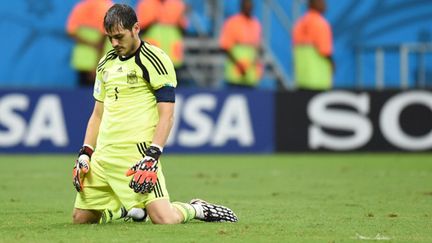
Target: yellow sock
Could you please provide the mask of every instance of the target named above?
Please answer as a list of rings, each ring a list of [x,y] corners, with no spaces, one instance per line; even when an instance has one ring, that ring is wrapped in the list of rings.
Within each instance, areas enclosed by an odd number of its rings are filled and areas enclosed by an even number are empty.
[[[100,221],[99,219],[99,224],[103,224],[113,222],[111,221],[115,220],[125,217],[127,212],[126,210],[123,206],[122,208],[115,210],[105,209],[102,213]]]
[[[181,222],[185,223],[189,221],[195,217],[195,210],[190,204],[179,202],[174,202],[173,201],[172,206],[179,210],[182,213],[183,217],[183,221]]]

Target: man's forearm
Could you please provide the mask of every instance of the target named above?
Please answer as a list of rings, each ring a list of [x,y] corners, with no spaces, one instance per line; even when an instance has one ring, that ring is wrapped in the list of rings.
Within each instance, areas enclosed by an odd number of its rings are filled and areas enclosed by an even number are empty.
[[[163,148],[165,145],[169,135],[171,129],[173,124],[172,119],[161,119],[156,127],[155,132],[152,143],[160,146]]]
[[[158,103],[159,121],[156,127],[152,142],[152,143],[160,146],[163,148],[165,145],[169,135],[171,129],[173,124],[174,103]]]
[[[225,53],[229,60],[235,64],[239,61],[233,56],[233,55],[230,51],[223,49],[222,49],[224,53]]]
[[[103,108],[103,103],[101,102],[96,101],[95,104],[94,109],[91,116],[90,117],[87,126],[84,142],[84,144],[87,144],[95,148],[98,135],[99,131],[100,124],[102,119],[103,112],[104,106]]]
[[[100,122],[101,122],[100,118],[93,115],[92,115],[89,120],[86,131],[85,139],[84,140],[84,144],[87,144],[95,148],[96,144],[96,142],[99,130]]]
[[[70,34],[71,38],[72,38],[78,43],[80,43],[86,45],[91,46],[97,49],[101,49],[101,48],[103,45],[105,38],[103,37],[101,37],[99,41],[95,43],[96,42],[90,42],[82,38],[75,34]]]

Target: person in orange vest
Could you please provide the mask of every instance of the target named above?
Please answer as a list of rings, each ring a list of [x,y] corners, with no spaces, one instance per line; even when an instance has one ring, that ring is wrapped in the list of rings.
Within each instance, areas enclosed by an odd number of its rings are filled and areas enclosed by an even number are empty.
[[[323,16],[326,9],[326,5],[325,0],[309,0],[307,13],[298,20],[295,24],[293,30],[294,60],[295,81],[299,89],[314,90],[327,90],[332,88],[332,77],[335,69],[335,65],[333,59],[333,43],[331,26]]]
[[[240,6],[241,8],[241,12],[227,19],[223,25],[219,40],[220,46],[227,56],[227,59],[225,63],[225,80],[227,85],[233,87],[245,87],[252,88],[257,86],[262,76],[263,68],[259,57],[261,46],[261,36],[262,28],[260,23],[256,17],[252,16],[253,4],[252,0],[242,0]]]
[[[105,48],[109,46],[109,42],[107,42],[103,25],[103,20],[106,12],[114,3],[110,0],[83,0],[76,4],[68,17],[66,29],[67,33],[77,42],[72,51],[71,63],[72,67],[79,73],[79,84],[83,86],[93,86],[95,79],[95,70],[99,60],[103,56]]]
[[[143,40],[160,48],[167,53],[177,70],[183,65],[183,36],[187,26],[186,11],[186,4],[181,0],[140,0],[137,5],[136,8],[137,15],[141,31],[140,35]]]

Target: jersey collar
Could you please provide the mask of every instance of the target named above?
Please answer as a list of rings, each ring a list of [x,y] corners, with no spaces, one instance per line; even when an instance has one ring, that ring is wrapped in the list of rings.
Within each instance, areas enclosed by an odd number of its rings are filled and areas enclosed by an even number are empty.
[[[123,56],[119,56],[120,61],[126,61],[130,59],[132,57],[133,57],[138,53],[139,53],[140,50],[143,45],[143,41],[141,41],[139,48],[135,51],[136,52],[128,56],[122,57]]]

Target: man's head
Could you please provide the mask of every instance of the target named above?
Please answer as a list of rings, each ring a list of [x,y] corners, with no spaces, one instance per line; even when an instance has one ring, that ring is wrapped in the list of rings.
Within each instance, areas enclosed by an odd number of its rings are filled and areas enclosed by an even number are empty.
[[[108,10],[104,18],[104,27],[113,47],[118,55],[123,56],[128,56],[134,53],[140,44],[139,33],[139,27],[136,14],[133,9],[129,6],[124,4],[115,4]]]
[[[317,10],[315,11],[317,11],[321,13],[324,13],[326,10],[326,4],[325,0],[309,0],[309,5],[308,3],[309,9]]]
[[[252,0],[242,0],[241,3],[241,11],[243,14],[247,16],[251,16],[252,15],[253,5]]]

